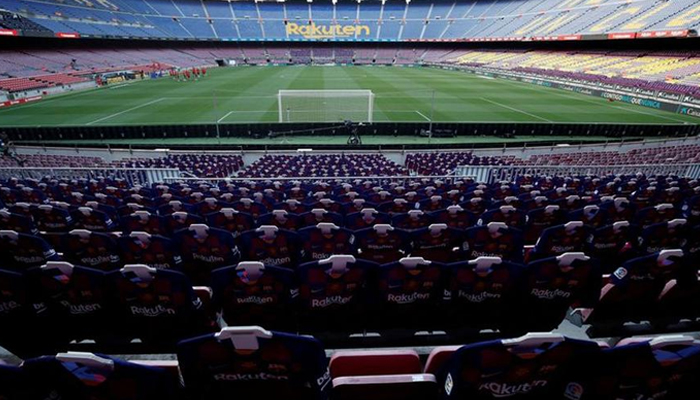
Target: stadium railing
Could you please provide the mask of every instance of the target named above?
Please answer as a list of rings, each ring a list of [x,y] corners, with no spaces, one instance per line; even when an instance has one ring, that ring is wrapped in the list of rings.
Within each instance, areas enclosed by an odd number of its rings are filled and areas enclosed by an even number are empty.
[[[109,177],[115,179],[124,179],[129,185],[158,183],[164,182],[168,179],[179,179],[184,173],[175,168],[133,168],[95,167],[85,168],[63,167],[2,167],[0,170],[0,179],[17,178],[28,179],[41,179],[48,176],[53,178],[78,179],[95,179],[101,177]]]
[[[404,175],[388,176],[384,175],[362,176],[317,176],[295,177],[237,177],[215,178],[203,178],[183,177],[177,178],[169,177],[164,180],[164,183],[171,183],[176,181],[191,182],[242,182],[247,181],[256,182],[271,181],[290,182],[299,181],[304,183],[318,181],[329,181],[334,180],[347,182],[359,179],[359,180],[377,182],[394,182],[399,184],[422,179],[438,180],[443,180],[447,183],[458,177],[453,174],[449,175]],[[470,176],[459,176],[459,178],[467,178]]]
[[[595,175],[619,174],[672,175],[694,179],[700,179],[700,164],[641,164],[637,165],[561,166],[532,165],[518,166],[458,166],[450,175],[408,175],[386,176],[323,176],[269,177],[194,177],[175,168],[63,168],[35,167],[0,167],[0,179],[17,178],[41,179],[45,177],[75,179],[95,179],[101,177],[108,177],[116,179],[123,179],[130,185],[140,184],[171,183],[178,181],[188,182],[214,182],[271,181],[290,182],[297,181],[306,182],[336,180],[340,181],[367,180],[375,182],[395,182],[401,184],[422,179],[443,180],[448,183],[455,179],[473,178],[476,182],[491,183],[502,181],[513,181],[519,176],[527,174],[537,176],[547,175],[558,176]]]
[[[592,175],[601,176],[611,174],[634,174],[641,173],[647,175],[673,175],[695,179],[700,178],[700,164],[640,164],[638,165],[605,165],[583,166],[549,166],[545,165],[503,166],[459,166],[455,169],[453,177],[472,177],[478,182],[492,183],[499,181],[514,181],[517,177],[527,174],[535,176],[549,175],[558,176]]]

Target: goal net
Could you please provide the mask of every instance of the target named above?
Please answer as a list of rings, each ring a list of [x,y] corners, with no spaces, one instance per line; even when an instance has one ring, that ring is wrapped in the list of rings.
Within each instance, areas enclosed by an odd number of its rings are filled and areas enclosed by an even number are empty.
[[[371,90],[278,90],[279,122],[341,122],[347,120],[355,122],[373,122],[374,95]]]

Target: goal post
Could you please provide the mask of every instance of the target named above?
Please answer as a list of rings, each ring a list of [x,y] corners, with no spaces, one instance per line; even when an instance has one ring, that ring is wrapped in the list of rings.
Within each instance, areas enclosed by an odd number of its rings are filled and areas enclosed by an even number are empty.
[[[279,122],[341,122],[347,120],[355,122],[373,122],[374,95],[371,90],[278,90],[278,102]]]

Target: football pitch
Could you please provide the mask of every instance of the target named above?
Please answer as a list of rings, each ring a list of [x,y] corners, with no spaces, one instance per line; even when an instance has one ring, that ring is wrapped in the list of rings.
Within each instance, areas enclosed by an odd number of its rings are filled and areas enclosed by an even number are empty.
[[[561,90],[505,80],[486,78],[462,72],[428,68],[363,66],[343,67],[306,66],[213,68],[199,81],[178,82],[169,78],[131,82],[120,85],[53,96],[34,103],[0,109],[0,127],[144,125],[278,122],[279,116],[277,95],[279,90],[370,90],[375,94],[373,118],[375,122],[448,122],[497,123],[501,122],[564,123],[698,124],[700,119],[639,106],[616,102]]]

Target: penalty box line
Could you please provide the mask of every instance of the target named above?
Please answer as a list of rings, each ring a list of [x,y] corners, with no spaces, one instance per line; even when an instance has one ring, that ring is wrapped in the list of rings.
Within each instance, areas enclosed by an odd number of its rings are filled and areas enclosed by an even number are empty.
[[[109,115],[87,123],[85,125],[89,126],[112,118],[144,107],[155,104],[167,99],[165,98],[159,98],[149,102],[130,108],[126,110]]]
[[[417,110],[414,112],[416,113],[426,120],[426,121],[430,121],[430,118],[429,118],[419,111]]]

